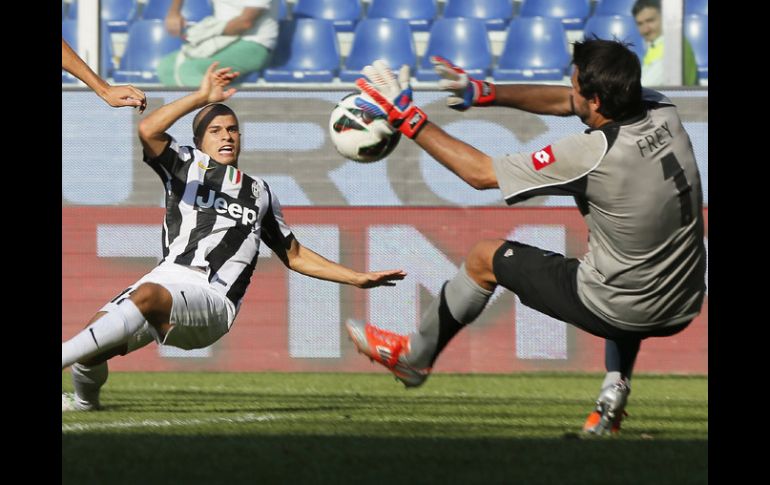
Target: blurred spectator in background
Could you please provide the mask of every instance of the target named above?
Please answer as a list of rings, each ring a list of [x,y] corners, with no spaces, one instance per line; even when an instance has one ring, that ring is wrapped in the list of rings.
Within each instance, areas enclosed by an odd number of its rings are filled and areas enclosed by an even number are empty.
[[[112,107],[122,107],[126,106],[137,107],[140,113],[143,112],[146,106],[146,98],[145,93],[131,85],[112,86],[98,75],[86,64],[62,37],[62,68],[83,82]]]
[[[158,75],[162,84],[169,86],[180,86],[195,87],[199,85],[208,68],[213,61],[218,61],[221,67],[231,67],[234,72],[239,72],[242,80],[247,74],[264,68],[276,43],[279,31],[278,16],[278,0],[212,0],[214,14],[189,27],[181,13],[183,0],[173,0],[165,21],[167,31],[175,36],[180,36],[185,42],[181,50],[170,53],[162,59],[158,67]]]
[[[661,0],[637,0],[631,10],[640,33],[645,40],[646,48],[646,54],[642,63],[642,76],[641,81],[643,86],[660,86],[665,84],[663,55],[664,51],[664,38],[662,30]],[[692,48],[684,35],[682,39],[683,49],[683,62],[682,85],[697,85],[697,67]]]

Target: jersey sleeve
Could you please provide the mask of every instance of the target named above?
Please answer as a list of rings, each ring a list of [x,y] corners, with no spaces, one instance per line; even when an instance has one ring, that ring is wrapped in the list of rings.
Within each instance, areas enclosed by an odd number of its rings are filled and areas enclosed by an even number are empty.
[[[145,152],[143,160],[146,163],[156,171],[164,181],[174,178],[179,178],[186,179],[185,174],[189,166],[193,161],[194,157],[193,148],[186,146],[180,146],[174,138],[169,135],[169,141],[162,153],[156,157],[149,157]]]
[[[598,166],[608,150],[608,144],[605,136],[599,129],[587,133],[576,134],[560,140],[532,153],[524,153],[510,154],[493,159],[493,165],[501,191],[506,203],[510,205],[535,196],[548,195],[558,195],[579,196],[584,194],[587,175]]]
[[[281,206],[277,196],[271,191],[267,183],[264,183],[265,188],[269,195],[269,205],[266,213],[262,221],[261,240],[275,252],[280,253],[284,252],[288,250],[294,237],[283,216]]]

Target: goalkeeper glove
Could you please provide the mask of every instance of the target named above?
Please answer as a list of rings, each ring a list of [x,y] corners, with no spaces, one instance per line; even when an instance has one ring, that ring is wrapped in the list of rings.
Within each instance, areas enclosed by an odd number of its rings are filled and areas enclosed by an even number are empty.
[[[453,64],[448,60],[438,56],[431,56],[430,60],[437,74],[442,78],[439,82],[439,88],[452,93],[447,99],[447,105],[451,108],[463,112],[472,106],[487,106],[494,103],[496,96],[496,90],[494,84],[472,78],[461,68]]]
[[[360,78],[356,80],[356,85],[362,93],[367,94],[374,102],[369,102],[360,97],[355,100],[357,106],[375,116],[385,115],[392,126],[410,138],[414,138],[427,121],[427,115],[413,103],[411,86],[409,84],[410,70],[408,65],[403,65],[399,72],[398,80],[384,60],[377,60],[363,68],[362,72],[370,81]]]

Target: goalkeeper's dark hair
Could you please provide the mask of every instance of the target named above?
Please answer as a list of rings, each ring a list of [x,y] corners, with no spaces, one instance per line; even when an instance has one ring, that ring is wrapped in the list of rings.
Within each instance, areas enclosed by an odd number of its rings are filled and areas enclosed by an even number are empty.
[[[207,127],[215,117],[222,115],[233,115],[237,121],[237,116],[233,110],[225,104],[217,103],[213,103],[205,106],[198,112],[194,118],[192,123],[194,142],[197,148]]]
[[[638,57],[622,42],[595,38],[574,43],[573,63],[578,70],[578,82],[581,95],[589,100],[598,95],[600,107],[597,111],[606,118],[616,121],[620,121],[638,114],[642,110],[641,85],[641,66]]]

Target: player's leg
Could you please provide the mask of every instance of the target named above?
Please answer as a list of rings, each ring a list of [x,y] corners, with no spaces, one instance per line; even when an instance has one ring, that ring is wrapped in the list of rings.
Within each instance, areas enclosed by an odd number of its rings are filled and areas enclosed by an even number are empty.
[[[359,350],[387,367],[408,387],[420,386],[427,378],[431,367],[441,352],[455,335],[466,325],[476,319],[483,310],[497,284],[492,269],[492,257],[503,242],[502,240],[487,240],[477,243],[471,251],[455,276],[444,283],[438,298],[434,299],[424,312],[417,331],[407,336],[403,336],[352,320],[347,323],[348,332]]]
[[[70,395],[63,394],[63,411],[75,410],[80,411],[96,410],[101,408],[100,401],[100,390],[106,382],[108,375],[108,359],[120,355],[126,355],[145,346],[156,339],[156,334],[151,331],[149,325],[145,324],[140,330],[130,337],[126,344],[116,347],[104,353],[83,361],[74,363],[70,368],[74,392]]]
[[[591,312],[581,301],[577,289],[577,273],[580,263],[577,259],[508,240],[495,255],[494,264],[495,273],[498,283],[517,294],[523,304],[559,320],[569,323],[596,336],[611,340],[614,344],[607,356],[608,369],[621,375],[630,374],[639,348],[640,337],[610,325]],[[600,434],[613,430],[617,431],[624,412],[629,390],[624,379],[614,379],[601,393],[594,410],[586,421],[583,430]],[[616,374],[609,374],[610,379]]]
[[[424,313],[417,332],[410,335],[410,349],[407,360],[416,367],[431,367],[440,353],[454,336],[466,325],[475,320],[485,307],[496,286],[496,282],[492,269],[492,258],[495,252],[503,242],[502,240],[486,240],[477,243],[471,251],[455,276],[444,284],[438,298],[434,300]]]
[[[102,353],[111,351],[116,347],[124,345],[132,335],[138,331],[146,321],[163,335],[168,331],[172,299],[168,291],[160,285],[153,283],[143,283],[131,292],[129,297],[118,300],[113,308],[97,318],[83,330],[72,338],[62,344],[62,369],[82,359],[88,359]]]
[[[168,292],[159,285],[144,283],[131,292],[131,287],[102,308],[89,322],[85,329],[62,345],[62,353],[63,365],[72,360],[71,372],[74,394],[62,393],[62,411],[100,409],[99,396],[101,388],[107,380],[108,372],[107,361],[114,356],[126,354],[144,346],[153,340],[153,335],[157,339],[161,330],[166,334],[168,318],[164,316],[167,304],[164,292]],[[148,321],[155,322],[157,329],[149,330]],[[135,315],[134,307],[140,316]]]
[[[630,382],[634,364],[641,344],[641,338],[630,336],[626,338],[605,339],[605,360],[606,374],[596,401],[595,409],[589,414],[583,427],[584,432],[594,434],[605,434],[619,432],[622,420],[626,414],[625,409],[631,390]]]
[[[637,338],[631,338],[627,339],[605,339],[605,363],[606,373],[605,378],[602,384],[602,390],[614,384],[620,379],[627,381],[630,389],[630,382],[636,358],[640,348],[641,339]]]

